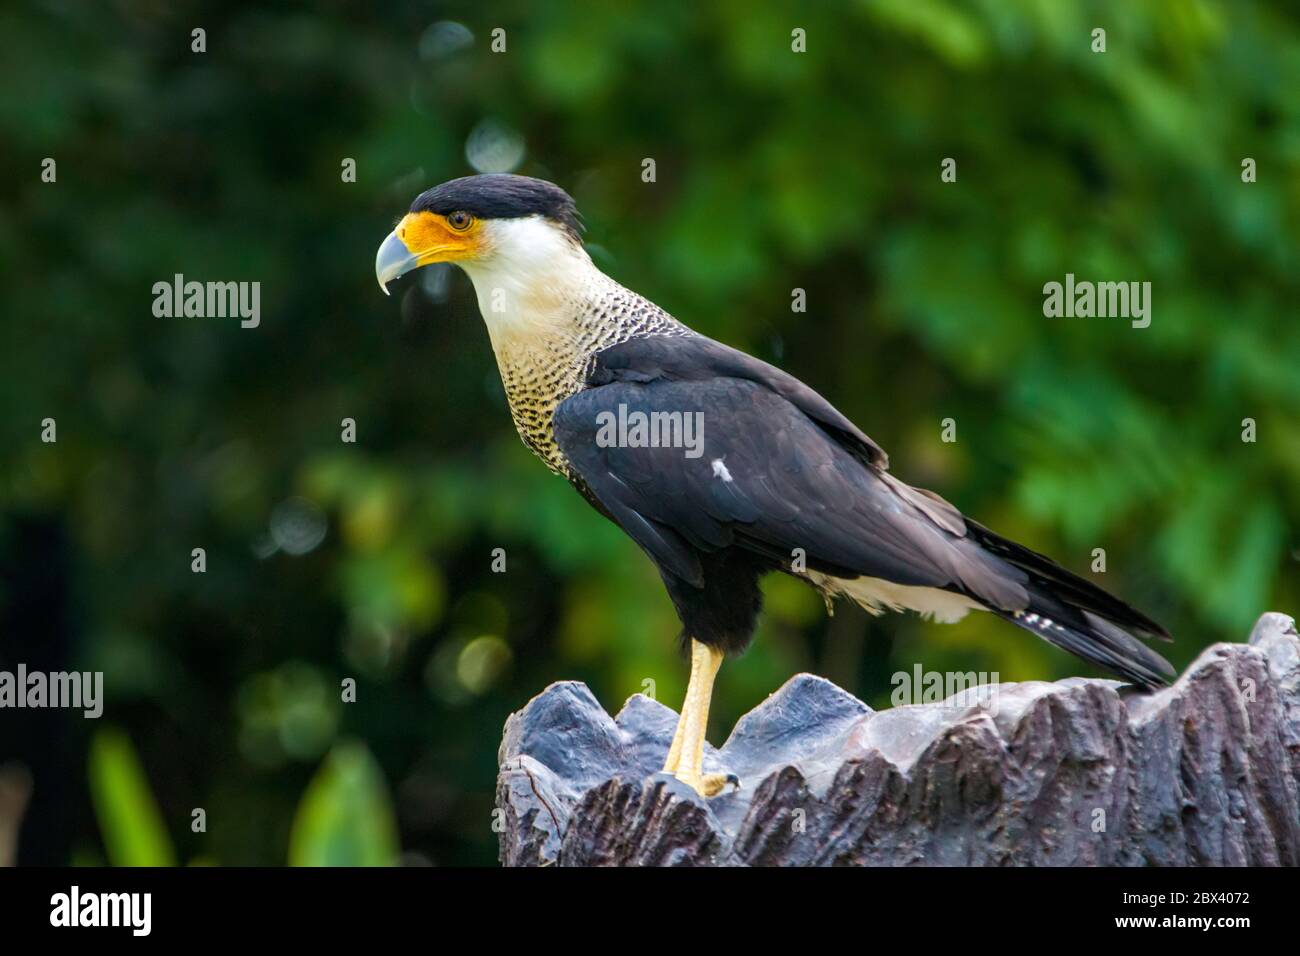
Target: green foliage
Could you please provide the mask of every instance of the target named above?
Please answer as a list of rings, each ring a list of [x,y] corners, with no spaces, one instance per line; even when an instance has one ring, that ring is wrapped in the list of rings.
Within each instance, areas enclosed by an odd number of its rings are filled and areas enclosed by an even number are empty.
[[[341,742],[332,750],[304,793],[295,817],[290,837],[288,861],[293,866],[389,866],[397,862],[399,852],[396,823],[381,770],[365,746],[355,742]]]
[[[94,735],[90,745],[89,768],[90,791],[109,863],[116,866],[173,866],[176,860],[174,850],[139,758],[128,736],[119,729],[105,728]]]

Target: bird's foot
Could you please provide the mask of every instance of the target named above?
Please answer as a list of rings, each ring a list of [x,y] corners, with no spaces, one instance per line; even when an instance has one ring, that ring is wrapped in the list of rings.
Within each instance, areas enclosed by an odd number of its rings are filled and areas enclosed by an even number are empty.
[[[739,778],[733,773],[717,773],[693,775],[678,772],[675,777],[690,786],[706,798],[713,797],[719,794],[729,785],[735,790],[739,790],[741,786]]]

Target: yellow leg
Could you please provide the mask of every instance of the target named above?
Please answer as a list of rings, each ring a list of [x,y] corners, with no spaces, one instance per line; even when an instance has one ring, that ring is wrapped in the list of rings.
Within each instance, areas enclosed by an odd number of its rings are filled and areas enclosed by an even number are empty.
[[[685,703],[683,703],[683,712],[677,723],[674,735],[663,770],[668,773],[676,774],[679,765],[686,723],[684,715],[685,711]],[[688,683],[686,700],[691,698],[691,684]],[[692,668],[692,682],[694,670]]]
[[[692,639],[691,670],[685,699],[664,769],[706,796],[713,796],[720,792],[727,783],[739,784],[734,775],[713,774],[703,775],[702,766],[708,716],[713,685],[724,656],[722,651]]]

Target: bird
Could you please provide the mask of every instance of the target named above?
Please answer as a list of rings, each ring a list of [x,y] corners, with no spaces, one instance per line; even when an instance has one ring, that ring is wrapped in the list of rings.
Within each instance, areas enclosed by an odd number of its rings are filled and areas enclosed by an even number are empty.
[[[709,799],[740,783],[733,774],[702,772],[706,730],[715,678],[725,657],[742,652],[752,640],[761,606],[760,579],[771,571],[800,577],[828,600],[845,597],[874,614],[908,610],[939,622],[955,623],[972,610],[987,611],[1141,688],[1158,689],[1176,672],[1143,641],[1172,639],[1166,630],[1138,610],[1048,558],[973,521],[936,493],[911,486],[891,474],[886,451],[811,387],[772,365],[697,332],[599,269],[583,245],[583,226],[572,196],[551,182],[506,172],[453,178],[418,195],[376,251],[376,277],[383,292],[398,278],[430,263],[454,263],[472,282],[515,426],[524,444],[600,513],[620,527],[654,563],[682,625],[681,640],[690,657],[690,677],[664,770]]]

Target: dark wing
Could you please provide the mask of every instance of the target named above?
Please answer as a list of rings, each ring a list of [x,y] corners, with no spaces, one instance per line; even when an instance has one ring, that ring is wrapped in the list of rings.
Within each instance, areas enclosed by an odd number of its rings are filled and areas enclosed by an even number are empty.
[[[556,441],[591,494],[640,545],[673,574],[700,587],[699,568],[691,549],[709,552],[738,545],[788,567],[797,548],[812,569],[842,577],[871,576],[906,585],[941,588],[979,594],[1008,608],[1025,606],[1025,595],[998,561],[964,538],[960,515],[945,502],[905,486],[883,470],[886,459],[880,448],[815,392],[781,371],[703,337],[648,337],[599,352],[588,388],[560,404],[554,419]],[[611,422],[638,420],[700,423],[697,447],[630,447],[600,434]]]
[[[698,381],[728,378],[760,384],[785,399],[839,442],[855,457],[873,467],[888,469],[888,456],[879,446],[814,390],[779,368],[703,336],[693,335],[688,337],[650,336],[631,340],[601,351],[588,381],[593,387],[613,382]]]
[[[1164,636],[1159,626],[1114,597],[1045,558],[968,521],[943,498],[909,486],[888,474],[885,452],[812,389],[778,369],[703,336],[653,336],[632,340],[598,353],[587,376],[588,388],[560,404],[554,416],[555,437],[585,492],[670,574],[688,585],[705,587],[699,554],[737,546],[788,568],[798,548],[810,569],[844,579],[862,576],[961,593],[1051,642],[1140,684],[1159,685],[1170,666],[1122,629]],[[637,420],[650,423],[639,443],[634,430]]]

